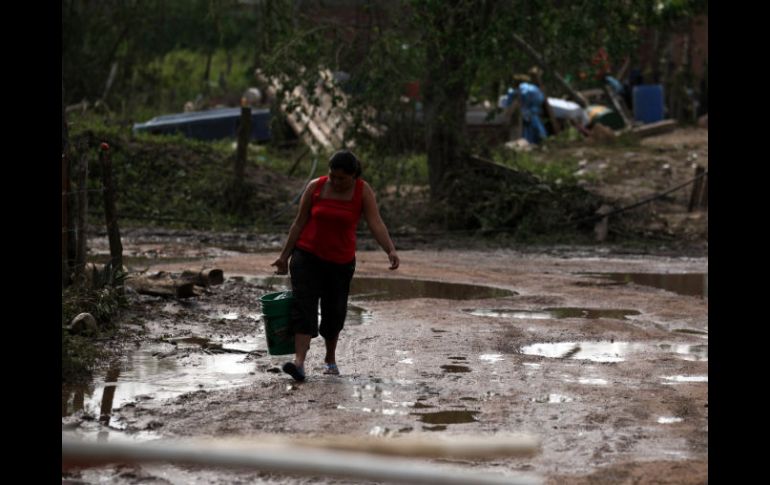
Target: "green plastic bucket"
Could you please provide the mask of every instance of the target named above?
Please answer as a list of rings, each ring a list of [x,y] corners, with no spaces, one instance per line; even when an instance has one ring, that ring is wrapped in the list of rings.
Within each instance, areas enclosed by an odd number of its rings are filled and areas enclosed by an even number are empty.
[[[289,327],[289,316],[292,303],[294,299],[291,291],[285,291],[265,294],[260,299],[265,326],[265,331],[269,354],[275,355],[295,354],[294,336]]]

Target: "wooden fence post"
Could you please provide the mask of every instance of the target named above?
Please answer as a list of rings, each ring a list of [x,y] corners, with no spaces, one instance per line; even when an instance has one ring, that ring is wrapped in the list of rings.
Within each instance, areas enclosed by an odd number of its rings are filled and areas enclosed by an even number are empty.
[[[696,179],[693,184],[693,188],[691,194],[691,196],[688,208],[688,212],[692,212],[699,207],[699,203],[700,203],[704,177],[702,176],[705,171],[704,167],[697,165],[695,169],[695,175]]]
[[[68,202],[69,182],[68,159],[66,153],[63,152],[61,156],[61,170],[62,182],[61,195],[62,213],[61,228],[62,232],[61,237],[61,260],[62,282],[62,287],[68,286],[69,282],[68,245],[68,212],[67,208]]]
[[[251,108],[247,106],[241,108],[241,112],[240,123],[238,132],[237,153],[235,165],[235,183],[238,184],[242,183],[244,177],[248,151],[248,146],[251,135]]]
[[[87,189],[88,167],[87,152],[85,151],[81,154],[77,172],[77,180],[76,184],[77,194],[77,235],[75,265],[75,274],[77,284],[81,284],[84,280],[86,245],[86,237],[87,199]]]

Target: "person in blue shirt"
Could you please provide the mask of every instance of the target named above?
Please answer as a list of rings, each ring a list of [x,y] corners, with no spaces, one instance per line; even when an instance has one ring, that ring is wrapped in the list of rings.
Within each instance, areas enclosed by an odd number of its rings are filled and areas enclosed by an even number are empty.
[[[518,100],[520,104],[522,117],[522,137],[532,144],[539,144],[548,136],[544,125],[541,118],[543,114],[543,104],[545,100],[545,96],[538,86],[526,81],[518,81],[516,87],[509,88],[507,92],[507,97],[505,101],[505,107],[512,105],[514,101]]]

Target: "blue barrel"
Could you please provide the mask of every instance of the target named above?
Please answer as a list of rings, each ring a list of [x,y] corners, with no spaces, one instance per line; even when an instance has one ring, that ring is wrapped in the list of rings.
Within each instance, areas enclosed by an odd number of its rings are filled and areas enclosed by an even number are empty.
[[[639,85],[634,87],[633,92],[633,104],[634,120],[646,123],[651,123],[660,121],[664,118],[663,87],[659,84],[653,85]]]

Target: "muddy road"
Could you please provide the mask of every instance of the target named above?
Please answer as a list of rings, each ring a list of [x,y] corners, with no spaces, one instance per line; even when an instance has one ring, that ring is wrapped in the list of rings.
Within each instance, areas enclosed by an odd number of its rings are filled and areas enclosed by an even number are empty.
[[[286,279],[270,275],[278,241],[263,241],[263,252],[245,253],[228,248],[146,240],[123,242],[133,268],[179,272],[185,269],[222,268],[226,281],[191,299],[175,300],[133,294],[131,309],[121,317],[121,336],[110,344],[122,356],[85,388],[62,390],[62,432],[92,440],[141,442],[159,439],[248,437],[268,433],[290,436],[342,435],[395,437],[408,435],[453,436],[524,432],[540,436],[543,450],[534,457],[439,461],[466,469],[514,476],[518,472],[536,473],[549,484],[706,483],[708,464],[708,258],[622,254],[599,248],[574,249],[544,253],[509,249],[469,250],[400,250],[401,267],[392,273],[381,251],[359,250],[349,317],[337,348],[341,376],[322,375],[323,343],[314,339],[307,362],[308,381],[298,385],[277,368],[291,357],[268,355],[258,297],[284,288]],[[73,483],[359,483],[326,477],[307,477],[162,464],[71,468],[62,478]],[[92,252],[104,252],[107,243],[93,240]],[[166,257],[142,260],[151,254]]]

